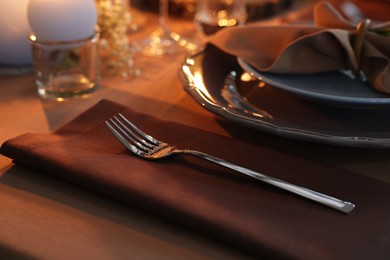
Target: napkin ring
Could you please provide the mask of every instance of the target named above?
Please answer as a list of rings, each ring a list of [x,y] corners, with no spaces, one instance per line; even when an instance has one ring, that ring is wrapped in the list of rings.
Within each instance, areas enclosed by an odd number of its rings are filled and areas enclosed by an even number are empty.
[[[356,32],[353,44],[353,49],[357,64],[357,67],[355,71],[355,76],[359,78],[361,67],[361,56],[363,48],[364,41],[366,34],[369,29],[371,24],[371,20],[369,19],[362,19],[358,24],[356,28]]]

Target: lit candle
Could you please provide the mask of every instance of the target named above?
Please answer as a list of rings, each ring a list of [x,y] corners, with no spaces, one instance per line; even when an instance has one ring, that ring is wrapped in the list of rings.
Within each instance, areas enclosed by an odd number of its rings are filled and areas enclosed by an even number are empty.
[[[39,40],[54,41],[69,41],[83,39],[93,34],[97,20],[97,12],[94,0],[30,0],[28,7],[28,21],[33,32]]]
[[[19,0],[15,1],[3,0],[0,3],[0,8],[1,12],[0,19],[0,64],[5,65],[30,65],[32,61],[31,46],[30,48],[28,37],[31,32],[27,19],[27,6],[28,0]]]

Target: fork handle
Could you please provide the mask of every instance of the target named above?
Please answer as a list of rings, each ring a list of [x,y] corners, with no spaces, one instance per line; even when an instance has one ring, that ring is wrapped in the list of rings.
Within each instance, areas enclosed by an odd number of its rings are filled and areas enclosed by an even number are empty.
[[[345,201],[314,191],[307,188],[289,183],[280,179],[269,176],[249,169],[226,161],[222,159],[212,156],[202,152],[191,150],[183,150],[179,151],[185,154],[194,156],[217,164],[236,171],[264,182],[282,189],[293,193],[306,198],[317,202],[340,211],[347,213],[351,212],[355,206],[353,203]]]

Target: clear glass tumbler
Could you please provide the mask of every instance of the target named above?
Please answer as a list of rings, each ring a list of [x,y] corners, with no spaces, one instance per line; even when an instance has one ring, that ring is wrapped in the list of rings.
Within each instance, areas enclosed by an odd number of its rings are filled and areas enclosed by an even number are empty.
[[[98,88],[100,75],[99,70],[98,35],[94,34],[87,38],[79,40],[59,42],[49,41],[40,41],[35,35],[31,35],[30,38],[33,54],[33,64],[36,84],[37,84],[39,96],[45,99],[55,99],[60,101],[65,99],[79,97],[87,97]]]
[[[221,29],[227,27],[239,25],[245,23],[246,17],[246,0],[197,0],[197,8],[194,20],[197,31],[199,32],[201,36],[206,37],[215,33]]]

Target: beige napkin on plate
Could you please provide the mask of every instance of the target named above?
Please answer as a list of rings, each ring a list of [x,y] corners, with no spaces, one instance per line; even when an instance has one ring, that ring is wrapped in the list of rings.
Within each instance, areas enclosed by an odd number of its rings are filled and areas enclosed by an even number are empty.
[[[359,71],[363,72],[369,84],[378,91],[390,93],[390,38],[389,34],[390,22],[375,25],[371,24],[366,32],[358,31],[356,26],[342,17],[333,6],[325,1],[316,5],[314,9],[314,24],[310,25],[304,24],[294,24],[272,25],[260,22],[238,27],[233,27],[220,31],[209,39],[210,43],[231,54],[241,58],[262,72],[297,74],[308,74],[344,70]],[[362,36],[362,46],[360,55],[355,54],[355,39]]]

